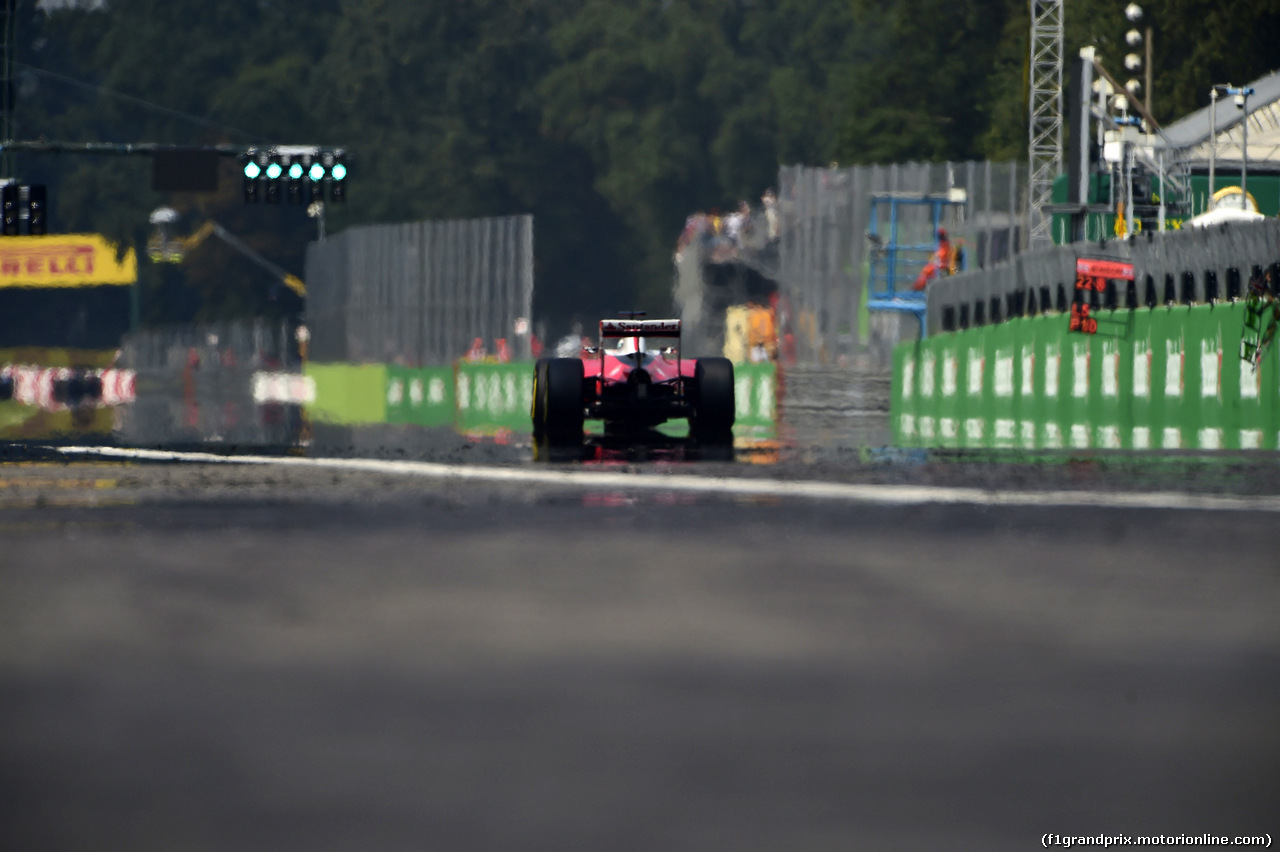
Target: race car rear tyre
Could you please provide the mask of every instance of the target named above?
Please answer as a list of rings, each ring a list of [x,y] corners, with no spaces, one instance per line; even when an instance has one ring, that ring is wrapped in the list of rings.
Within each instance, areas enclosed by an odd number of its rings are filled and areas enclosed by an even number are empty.
[[[531,415],[534,437],[541,437],[545,434],[547,374],[547,365],[551,359],[543,358],[537,360],[535,365]]]
[[[576,358],[555,358],[548,361],[546,369],[545,420],[546,437],[554,445],[581,445],[583,438],[584,410],[583,399],[583,383],[584,373],[583,362]]]
[[[732,428],[735,417],[734,375],[732,363],[727,358],[700,358],[695,367],[695,389],[694,414],[691,425],[694,437],[699,441],[721,443],[727,440],[732,441]]]

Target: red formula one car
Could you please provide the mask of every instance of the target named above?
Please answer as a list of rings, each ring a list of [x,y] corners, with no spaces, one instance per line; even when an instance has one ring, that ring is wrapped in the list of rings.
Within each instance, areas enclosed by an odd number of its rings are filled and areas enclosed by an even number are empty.
[[[704,445],[731,445],[735,409],[733,364],[723,357],[684,359],[680,353],[681,322],[677,319],[646,320],[633,317],[600,321],[598,346],[584,350],[584,357],[539,359],[535,367],[532,415],[535,440],[554,446],[582,446],[584,419],[603,419],[606,435],[638,435],[671,419],[688,418],[691,440]]]

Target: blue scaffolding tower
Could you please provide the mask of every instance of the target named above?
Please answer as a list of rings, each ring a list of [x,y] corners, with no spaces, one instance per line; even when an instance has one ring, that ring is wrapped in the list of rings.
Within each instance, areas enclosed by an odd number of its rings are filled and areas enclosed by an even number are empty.
[[[928,207],[931,222],[930,239],[944,225],[946,208],[953,207],[963,210],[966,202],[948,194],[932,195],[901,193],[884,193],[871,196],[870,225],[867,236],[871,244],[867,307],[869,311],[883,311],[909,313],[916,317],[920,325],[921,339],[926,336],[926,291],[912,290],[916,276],[936,250],[936,242],[917,244],[899,242],[899,210],[903,207]],[[888,224],[887,242],[880,230],[882,218]]]

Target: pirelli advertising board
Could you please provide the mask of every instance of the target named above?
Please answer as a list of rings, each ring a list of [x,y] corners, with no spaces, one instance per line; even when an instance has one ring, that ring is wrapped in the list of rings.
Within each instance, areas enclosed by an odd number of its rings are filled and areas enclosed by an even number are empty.
[[[14,287],[43,288],[93,287],[108,285],[131,285],[137,280],[137,266],[135,252],[131,249],[121,258],[117,258],[116,247],[99,234],[59,234],[38,236],[0,236],[0,288]]]

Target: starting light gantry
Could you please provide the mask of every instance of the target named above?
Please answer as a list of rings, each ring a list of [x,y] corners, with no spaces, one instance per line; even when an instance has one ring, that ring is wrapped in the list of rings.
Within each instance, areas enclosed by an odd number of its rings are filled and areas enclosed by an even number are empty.
[[[242,166],[244,202],[257,203],[260,199],[267,203],[280,203],[284,195],[291,203],[298,204],[322,202],[327,198],[332,204],[345,202],[347,173],[346,154],[343,149],[298,145],[288,145],[269,148],[251,148],[237,155]]]
[[[235,156],[241,165],[244,200],[251,204],[261,199],[268,203],[278,203],[284,197],[297,204],[323,202],[341,203],[345,201],[349,157],[344,148],[315,145],[278,145],[255,147],[224,145],[188,147],[147,143],[28,141],[0,141],[0,155],[16,152],[149,156],[153,164],[152,188],[157,191],[186,192],[211,192],[217,190],[218,158]]]

